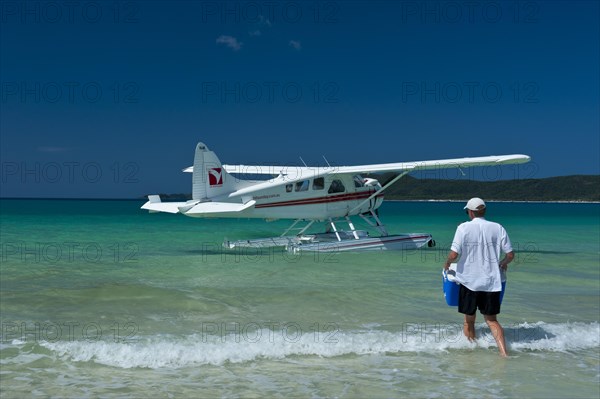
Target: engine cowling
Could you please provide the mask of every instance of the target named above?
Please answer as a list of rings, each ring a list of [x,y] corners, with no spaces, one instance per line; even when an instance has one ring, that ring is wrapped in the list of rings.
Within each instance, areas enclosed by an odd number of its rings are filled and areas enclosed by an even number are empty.
[[[370,187],[374,187],[378,190],[380,190],[382,187],[378,180],[377,179],[369,178],[364,178],[364,180],[363,181],[365,186]]]

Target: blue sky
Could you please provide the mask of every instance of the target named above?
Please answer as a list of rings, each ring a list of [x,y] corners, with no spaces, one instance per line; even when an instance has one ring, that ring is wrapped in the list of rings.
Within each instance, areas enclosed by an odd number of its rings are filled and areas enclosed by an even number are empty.
[[[600,173],[599,3],[594,1],[572,2],[519,2],[361,1],[284,2],[149,1],[29,2],[3,1],[0,10],[0,115],[1,197],[64,197],[131,198],[153,193],[190,192],[192,177],[179,171],[192,163],[194,144],[203,140],[225,163],[278,164],[323,164],[323,154],[331,164],[343,165],[437,159],[498,154],[523,153],[532,156],[533,164],[491,171],[473,170],[465,178],[500,179]],[[456,178],[456,173],[428,177]]]

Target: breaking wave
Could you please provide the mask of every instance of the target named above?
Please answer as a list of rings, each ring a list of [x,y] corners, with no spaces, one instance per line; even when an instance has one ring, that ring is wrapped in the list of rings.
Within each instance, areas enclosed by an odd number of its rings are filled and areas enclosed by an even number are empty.
[[[157,336],[139,339],[135,341],[117,342],[105,341],[39,342],[40,346],[50,351],[63,360],[79,362],[91,362],[121,368],[178,368],[197,365],[221,365],[227,363],[240,363],[263,359],[281,359],[294,356],[310,356],[329,357],[406,352],[438,352],[495,347],[495,342],[489,330],[483,325],[478,325],[478,342],[472,345],[464,338],[458,325],[430,326],[416,324],[403,326],[402,331],[391,332],[373,329],[350,331],[332,331],[327,334],[300,333],[288,330],[258,329],[251,331],[236,331],[225,334],[194,334],[182,337],[172,336]],[[510,352],[540,351],[545,352],[561,352],[585,350],[600,347],[600,323],[566,323],[550,324],[539,322],[534,324],[524,323],[505,328],[505,335]],[[14,340],[11,344],[3,344],[0,349],[23,347],[29,343]],[[30,360],[37,357],[28,355]],[[31,346],[26,352],[31,353]]]

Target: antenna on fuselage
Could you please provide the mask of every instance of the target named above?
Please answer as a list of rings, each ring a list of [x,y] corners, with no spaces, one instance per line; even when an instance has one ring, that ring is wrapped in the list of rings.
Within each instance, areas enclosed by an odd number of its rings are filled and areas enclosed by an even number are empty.
[[[304,161],[301,156],[299,157],[302,162],[306,168],[307,167],[308,167],[306,163]]]
[[[332,167],[331,166],[330,164],[324,155],[322,155],[323,158],[328,166],[328,167]]]

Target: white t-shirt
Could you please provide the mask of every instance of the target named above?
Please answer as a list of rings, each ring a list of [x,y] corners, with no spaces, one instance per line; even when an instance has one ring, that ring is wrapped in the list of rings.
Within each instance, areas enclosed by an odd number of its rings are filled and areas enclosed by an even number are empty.
[[[456,280],[472,291],[479,291],[494,292],[501,291],[501,274],[499,265],[501,253],[508,253],[513,251],[512,246],[506,230],[498,223],[488,221],[483,218],[475,218],[469,222],[462,223],[457,229],[450,249],[459,254],[460,258],[457,263]]]

